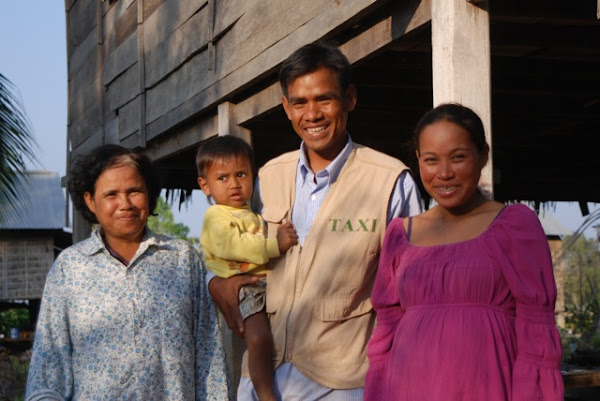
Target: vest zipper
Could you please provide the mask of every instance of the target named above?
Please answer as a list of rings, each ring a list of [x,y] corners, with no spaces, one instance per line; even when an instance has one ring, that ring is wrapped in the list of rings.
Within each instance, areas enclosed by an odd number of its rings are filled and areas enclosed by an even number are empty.
[[[290,331],[290,319],[294,309],[296,294],[296,290],[298,283],[298,277],[300,266],[300,259],[302,252],[303,247],[298,244],[298,256],[296,262],[296,268],[293,286],[292,299],[290,307],[289,312],[286,317],[285,332],[285,338],[286,336],[285,344],[285,348],[283,357],[283,361],[287,362],[290,360],[289,355],[290,346],[288,341],[289,341],[290,336],[287,335]]]

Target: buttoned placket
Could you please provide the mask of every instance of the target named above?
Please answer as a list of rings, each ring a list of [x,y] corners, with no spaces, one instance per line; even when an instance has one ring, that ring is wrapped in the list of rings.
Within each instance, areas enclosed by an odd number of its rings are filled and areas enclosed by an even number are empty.
[[[130,337],[133,342],[135,360],[128,362],[132,369],[124,369],[130,374],[121,376],[121,383],[124,389],[127,388],[132,389],[133,393],[130,393],[128,396],[124,395],[125,399],[137,399],[136,388],[141,376],[140,370],[143,366],[143,362],[148,356],[148,350],[143,347],[144,342],[142,334],[145,323],[144,311],[141,303],[142,299],[142,295],[139,290],[137,261],[145,249],[141,245],[138,250],[127,266],[105,249],[107,256],[111,258],[118,270],[118,280],[124,281],[125,298],[130,306],[130,315],[128,320],[132,324]],[[123,341],[127,341],[126,337]]]

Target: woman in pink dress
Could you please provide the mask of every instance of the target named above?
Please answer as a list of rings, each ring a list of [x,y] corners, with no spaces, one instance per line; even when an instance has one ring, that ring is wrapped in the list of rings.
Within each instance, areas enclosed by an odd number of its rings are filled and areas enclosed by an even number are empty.
[[[424,213],[413,218],[395,219],[388,227],[371,300],[377,313],[377,324],[368,347],[370,368],[367,374],[364,399],[368,401],[502,401],[563,400],[563,386],[560,371],[561,345],[554,318],[556,291],[550,252],[545,235],[535,213],[523,205],[506,206],[486,198],[478,188],[481,171],[487,162],[489,150],[481,121],[472,110],[457,104],[444,104],[425,114],[415,129],[415,141],[421,178],[425,189],[437,204]]]

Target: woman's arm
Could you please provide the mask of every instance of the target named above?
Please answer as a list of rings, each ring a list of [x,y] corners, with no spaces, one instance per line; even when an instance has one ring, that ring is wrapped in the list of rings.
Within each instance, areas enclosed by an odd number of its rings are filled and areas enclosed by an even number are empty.
[[[555,322],[554,308],[556,299],[556,286],[554,281],[552,260],[546,236],[535,213],[523,205],[511,206],[511,214],[499,228],[502,232],[499,238],[498,258],[503,259],[504,275],[516,303],[516,323],[517,357],[513,369],[512,400],[517,401],[539,400],[550,401],[563,401],[563,383],[559,368],[562,355],[561,342]]]
[[[394,334],[399,323],[404,314],[404,310],[400,304],[395,271],[397,264],[397,251],[401,240],[402,220],[396,219],[391,222],[386,232],[384,243],[380,258],[378,270],[371,298],[372,303],[377,315],[376,325],[368,345],[367,353],[369,360],[369,369],[366,376],[364,395],[364,400],[369,401],[383,400],[387,398],[386,391],[387,383],[390,379],[387,374],[387,367],[393,343]]]
[[[43,400],[70,400],[73,394],[72,355],[72,347],[69,329],[68,307],[67,303],[68,295],[66,290],[61,282],[65,266],[62,261],[66,259],[59,257],[55,262],[47,277],[39,315],[38,319],[32,356],[29,369],[26,390],[26,399],[30,401]]]

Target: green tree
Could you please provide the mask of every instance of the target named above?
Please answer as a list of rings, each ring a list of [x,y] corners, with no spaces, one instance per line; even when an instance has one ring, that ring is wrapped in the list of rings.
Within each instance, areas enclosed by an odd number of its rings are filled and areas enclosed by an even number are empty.
[[[4,220],[8,214],[12,205],[16,204],[23,195],[21,188],[26,168],[25,158],[35,163],[37,159],[33,151],[38,149],[33,137],[32,130],[21,103],[15,93],[15,87],[4,75],[0,73],[0,192],[0,223]]]
[[[159,197],[154,213],[157,216],[150,216],[148,220],[148,226],[154,233],[166,235],[173,237],[187,240],[194,245],[198,245],[200,239],[193,237],[188,237],[190,229],[182,223],[176,223],[174,220],[174,216],[171,210],[171,206],[165,201],[163,197]]]
[[[575,239],[567,237],[564,242],[569,245],[563,250],[564,270],[564,278],[563,287],[565,299],[566,319],[567,326],[573,330],[574,334],[580,336],[580,348],[597,348],[600,344],[596,344],[600,341],[600,250],[598,241],[580,236]]]

